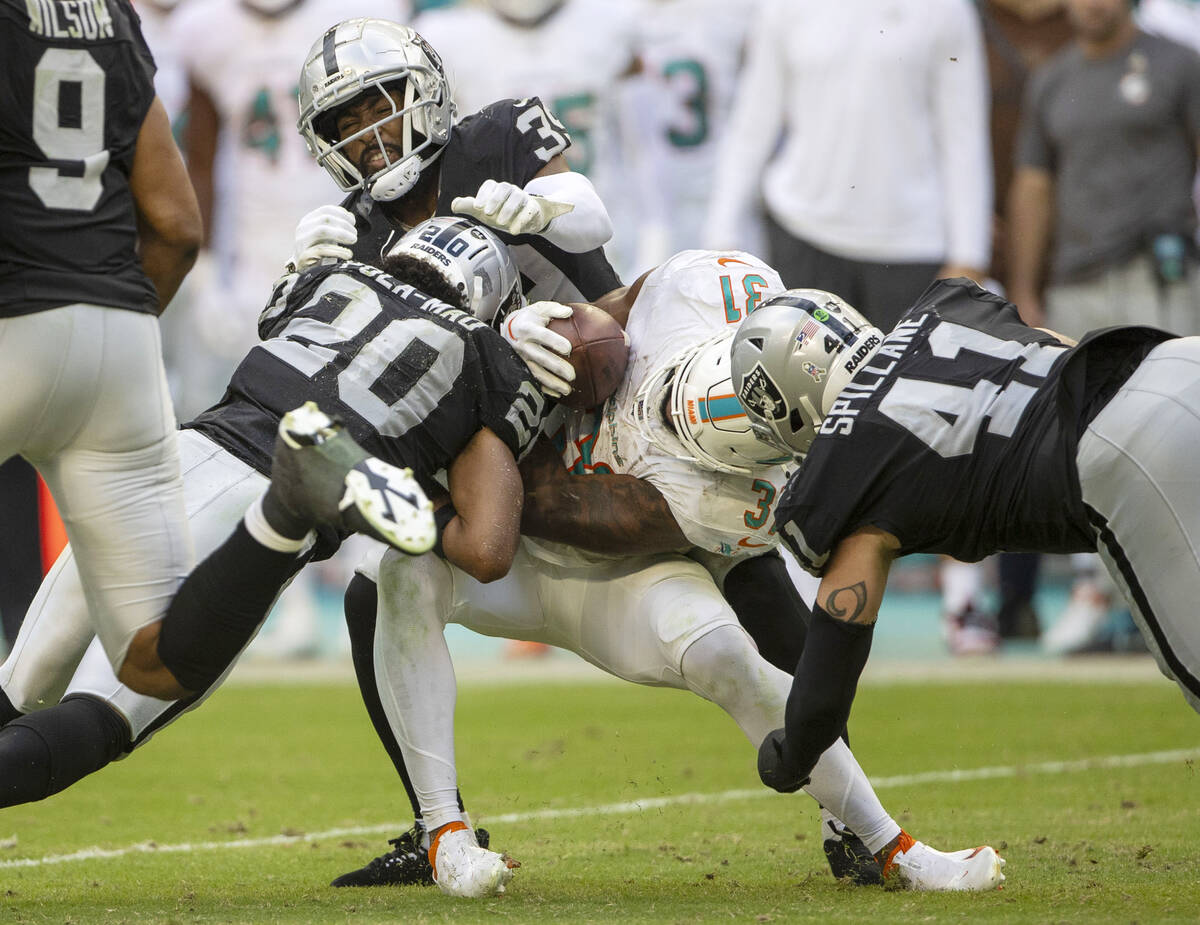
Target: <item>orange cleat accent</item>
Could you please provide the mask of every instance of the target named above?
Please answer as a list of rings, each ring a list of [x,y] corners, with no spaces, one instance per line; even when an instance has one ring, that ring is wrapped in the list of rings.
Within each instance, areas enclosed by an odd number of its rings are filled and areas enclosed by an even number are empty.
[[[915,841],[907,832],[902,829],[899,835],[897,844],[889,853],[883,865],[882,875],[886,880],[895,865],[895,858],[897,854],[905,852],[912,847]]]
[[[436,859],[438,846],[439,842],[443,835],[456,831],[469,829],[463,821],[455,821],[439,827],[432,835],[428,852],[429,860],[432,868],[435,881],[437,877]]]

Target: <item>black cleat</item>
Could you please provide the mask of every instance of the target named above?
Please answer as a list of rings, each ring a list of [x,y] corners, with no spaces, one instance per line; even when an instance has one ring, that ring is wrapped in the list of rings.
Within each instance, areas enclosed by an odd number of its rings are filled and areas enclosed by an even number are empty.
[[[397,838],[388,840],[393,850],[370,861],[366,866],[340,876],[330,883],[334,887],[355,887],[415,885],[430,886],[434,884],[433,871],[428,857],[426,829],[422,823],[416,822],[413,827]],[[479,847],[486,848],[490,845],[490,836],[487,830],[478,827],[475,832]]]
[[[834,877],[839,880],[848,879],[854,884],[859,886],[883,884],[883,877],[879,863],[859,837],[848,828],[834,829],[831,837],[827,828],[823,826],[823,848]]]

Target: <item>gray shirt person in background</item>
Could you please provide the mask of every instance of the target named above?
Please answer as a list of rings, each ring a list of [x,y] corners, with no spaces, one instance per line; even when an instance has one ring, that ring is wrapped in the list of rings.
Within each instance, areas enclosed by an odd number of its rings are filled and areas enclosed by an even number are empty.
[[[1200,56],[1186,47],[1140,31],[1134,24],[1131,0],[1066,0],[1076,39],[1035,74],[1027,91],[1010,202],[1010,296],[1030,324],[1046,324],[1075,338],[1094,328],[1121,323],[1149,323],[1182,335],[1200,333],[1200,268],[1195,247],[1196,211],[1191,195],[1200,138]],[[1044,304],[1039,290],[1046,283]]]

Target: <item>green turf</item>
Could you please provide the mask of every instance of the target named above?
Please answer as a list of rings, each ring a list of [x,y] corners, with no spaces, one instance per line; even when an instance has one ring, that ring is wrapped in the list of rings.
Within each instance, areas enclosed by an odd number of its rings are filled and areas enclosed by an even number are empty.
[[[947,849],[992,842],[1009,860],[1005,889],[986,895],[929,895],[849,888],[831,879],[818,843],[815,805],[805,797],[767,794],[756,782],[752,750],[725,715],[687,694],[608,683],[478,686],[464,689],[458,702],[462,784],[477,820],[524,865],[505,896],[481,902],[454,900],[430,888],[333,890],[327,881],[377,854],[410,821],[406,803],[367,724],[350,685],[231,686],[136,755],[44,803],[0,811],[0,874],[3,922],[73,923],[542,922],[1188,922],[1200,917],[1200,781],[1191,761],[1048,774],[1043,763],[1200,747],[1200,724],[1171,684],[896,684],[863,687],[852,724],[856,753],[880,784],[882,801],[915,836]],[[933,784],[897,784],[902,775],[1000,766],[1027,768],[1016,776]],[[120,850],[151,841],[160,851],[22,867],[12,862],[99,847]],[[728,799],[627,810],[614,804],[687,794],[729,794]],[[349,830],[279,845],[234,847],[232,841]],[[535,819],[526,813],[598,807],[611,811]],[[188,842],[192,851],[163,850]]]

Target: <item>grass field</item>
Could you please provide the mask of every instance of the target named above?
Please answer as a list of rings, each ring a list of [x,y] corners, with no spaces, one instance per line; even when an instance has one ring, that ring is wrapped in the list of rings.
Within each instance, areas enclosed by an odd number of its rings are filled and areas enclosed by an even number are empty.
[[[757,785],[752,750],[725,714],[689,695],[607,682],[465,685],[458,704],[462,784],[477,822],[493,830],[493,844],[524,863],[506,896],[475,902],[450,899],[433,888],[334,890],[326,883],[371,858],[410,823],[407,805],[348,683],[233,684],[132,757],[42,804],[0,810],[0,871],[4,922],[100,923],[519,922],[1193,922],[1200,918],[1200,723],[1171,684],[876,682],[861,689],[852,724],[855,749],[890,811],[917,837],[949,849],[990,842],[1009,859],[1005,889],[985,895],[909,894],[847,887],[832,880],[820,849],[815,804],[806,797],[773,795]]]

